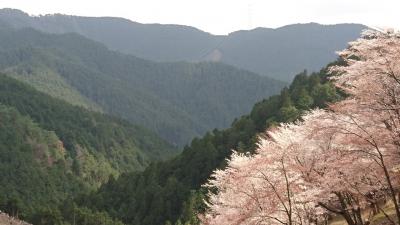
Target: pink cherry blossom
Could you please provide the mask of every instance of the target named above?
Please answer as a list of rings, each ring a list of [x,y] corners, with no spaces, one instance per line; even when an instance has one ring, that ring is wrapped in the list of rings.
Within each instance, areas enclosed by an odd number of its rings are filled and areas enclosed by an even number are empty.
[[[261,135],[258,149],[254,155],[234,153],[229,160],[225,170],[216,170],[206,185],[210,190],[207,201],[208,209],[206,213],[200,216],[203,224],[250,224],[276,224],[295,225],[320,224],[332,214],[342,215],[349,225],[363,225],[366,219],[361,213],[370,207],[377,207],[377,201],[389,196],[395,205],[398,223],[400,223],[400,215],[397,195],[399,191],[400,141],[400,35],[392,31],[380,32],[371,30],[364,32],[363,37],[349,44],[348,48],[339,53],[343,63],[330,68],[333,74],[332,81],[350,95],[345,100],[331,105],[327,110],[317,109],[305,114],[300,122],[283,124]]]

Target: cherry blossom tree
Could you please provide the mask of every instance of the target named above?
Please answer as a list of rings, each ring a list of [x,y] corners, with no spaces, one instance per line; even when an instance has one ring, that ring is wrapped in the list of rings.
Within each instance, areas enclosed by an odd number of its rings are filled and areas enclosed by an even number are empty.
[[[312,169],[317,173],[313,175],[317,181],[314,185],[320,185],[322,191],[317,200],[319,205],[331,212],[343,216],[349,225],[364,224],[362,216],[362,210],[375,203],[381,198],[385,196],[388,186],[379,159],[379,155],[376,149],[380,149],[381,152],[392,147],[387,141],[390,134],[381,126],[377,126],[369,117],[359,117],[363,120],[357,120],[352,116],[329,112],[315,117],[312,113],[306,120],[313,121],[306,125],[311,129],[315,131],[311,138],[318,140],[326,145],[325,151],[320,152],[321,156]]]
[[[400,213],[398,201],[396,197],[396,184],[393,184],[394,178],[391,172],[399,165],[400,147],[400,52],[400,35],[391,31],[386,32],[372,31],[370,30],[363,33],[363,37],[354,42],[351,42],[349,47],[339,54],[344,61],[346,65],[331,68],[331,70],[340,75],[333,77],[337,86],[350,94],[349,98],[331,107],[336,113],[346,115],[350,118],[352,125],[357,129],[349,130],[349,136],[354,137],[363,143],[362,151],[374,159],[381,170],[386,181],[389,192],[395,207],[398,222],[400,225]],[[356,141],[352,137],[349,142]]]
[[[254,155],[234,154],[228,162],[228,167],[223,170],[217,170],[206,185],[211,190],[208,196],[208,211],[201,218],[203,224],[283,224],[287,225],[308,224],[318,224],[324,216],[334,213],[343,216],[349,225],[363,225],[366,219],[362,217],[362,210],[376,203],[381,197],[390,196],[395,206],[398,221],[400,225],[400,213],[396,194],[399,190],[400,140],[400,103],[398,97],[400,93],[400,36],[394,32],[385,33],[367,30],[359,40],[350,43],[347,49],[339,53],[343,61],[342,65],[332,67],[331,71],[336,75],[332,79],[338,87],[348,93],[349,97],[340,102],[330,105],[328,110],[314,110],[303,117],[302,121],[290,124],[284,124],[269,131],[261,137],[259,147]]]
[[[350,225],[360,225],[364,224],[361,211],[373,202],[376,195],[371,196],[372,193],[379,193],[386,188],[382,179],[374,159],[365,155],[361,140],[357,140],[358,136],[349,137],[350,132],[355,133],[359,132],[349,117],[320,110],[316,110],[303,117],[303,121],[292,124],[285,124],[267,132],[266,138],[262,138],[256,154],[252,156],[234,153],[228,164],[227,169],[216,171],[207,185],[210,189],[217,188],[217,193],[210,193],[208,202],[209,210],[203,219],[204,224],[314,224],[321,220],[328,212],[342,215]]]
[[[313,191],[318,192],[318,189],[313,189],[308,186],[306,169],[298,161],[305,156],[300,156],[299,153],[304,153],[299,146],[307,140],[307,133],[298,133],[298,128],[306,128],[306,126],[300,126],[293,124],[288,124],[266,134],[270,137],[262,140],[256,154],[252,156],[234,153],[228,163],[228,167],[224,170],[217,170],[207,185],[210,189],[217,188],[219,193],[209,195],[209,202],[210,212],[203,219],[203,224],[286,224],[290,225],[299,224],[314,224],[317,218],[314,202],[310,201],[305,192],[309,194]],[[310,151],[306,153],[310,156],[317,156]]]

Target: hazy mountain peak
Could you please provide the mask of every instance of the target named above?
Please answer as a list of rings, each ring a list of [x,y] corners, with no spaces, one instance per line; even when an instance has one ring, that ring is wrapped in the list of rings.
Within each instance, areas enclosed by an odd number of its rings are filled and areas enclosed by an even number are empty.
[[[0,14],[18,15],[30,16],[29,15],[29,14],[23,11],[18,9],[8,8],[4,8],[0,9]]]
[[[63,33],[76,32],[88,38],[105,44],[108,48],[147,59],[158,61],[217,61],[232,65],[263,75],[290,82],[296,73],[303,70],[315,71],[337,58],[335,51],[345,48],[348,42],[359,37],[362,30],[367,27],[359,24],[347,24],[325,25],[314,23],[296,24],[288,25],[273,29],[260,27],[250,30],[244,30],[233,32],[228,35],[213,35],[193,27],[169,24],[143,24],[116,17],[92,17],[70,16],[58,14],[38,17],[31,17],[19,10],[3,9],[0,13],[1,20],[16,28],[29,27],[51,33]]]

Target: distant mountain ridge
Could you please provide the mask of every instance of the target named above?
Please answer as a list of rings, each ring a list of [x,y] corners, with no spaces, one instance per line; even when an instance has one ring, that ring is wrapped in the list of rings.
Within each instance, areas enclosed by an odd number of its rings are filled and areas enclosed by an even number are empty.
[[[257,73],[287,82],[291,81],[296,73],[305,69],[313,71],[317,71],[329,62],[336,59],[335,51],[345,48],[348,42],[357,38],[366,26],[358,24],[322,25],[314,23],[289,25],[275,29],[265,28],[257,28],[252,30],[232,32],[228,35],[214,35],[189,26],[152,24],[142,24],[121,18],[109,17],[87,17],[71,16],[58,14],[32,17],[22,11],[10,9],[1,9],[0,14],[0,20],[15,28],[30,27],[49,33],[62,33],[75,32],[104,44],[109,48],[144,58],[157,61],[216,61],[225,63]]]
[[[244,70],[220,63],[204,62],[197,63],[177,62],[163,63],[146,60],[133,56],[110,50],[102,44],[75,33],[61,34],[49,34],[30,28],[14,29],[0,24],[0,70],[8,75],[25,82],[41,91],[74,104],[129,120],[133,123],[150,129],[169,142],[179,146],[187,144],[192,138],[203,134],[209,129],[228,127],[234,118],[249,111],[253,103],[278,92],[283,87],[285,83]]]

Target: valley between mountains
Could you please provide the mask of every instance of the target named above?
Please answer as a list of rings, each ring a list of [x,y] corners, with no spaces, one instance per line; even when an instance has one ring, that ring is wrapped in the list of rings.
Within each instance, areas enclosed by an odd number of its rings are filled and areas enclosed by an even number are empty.
[[[266,28],[234,32],[227,35],[214,35],[190,26],[137,23],[123,18],[105,17],[85,17],[60,14],[33,16],[17,9],[0,9],[0,210],[12,216],[36,225],[175,225],[221,224],[243,224],[226,222],[229,215],[221,220],[215,215],[224,215],[218,209],[217,193],[227,189],[218,185],[207,186],[216,172],[235,167],[235,156],[247,157],[261,153],[259,141],[267,137],[266,130],[280,127],[282,123],[297,123],[311,110],[326,109],[348,97],[349,93],[333,81],[331,68],[344,67],[348,59],[339,57],[334,53],[349,46],[349,42],[358,39],[366,26],[359,24],[320,25],[315,23],[290,25],[274,29]],[[216,208],[206,205],[207,201],[215,203]],[[0,219],[8,217],[0,212]]]

